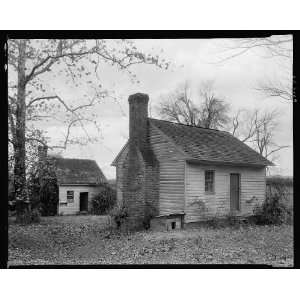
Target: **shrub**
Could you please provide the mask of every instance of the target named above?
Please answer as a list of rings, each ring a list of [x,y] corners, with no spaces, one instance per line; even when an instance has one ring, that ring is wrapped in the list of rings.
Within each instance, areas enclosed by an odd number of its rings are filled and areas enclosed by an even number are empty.
[[[38,209],[33,209],[31,212],[31,223],[39,223],[40,221],[40,213]]]
[[[271,196],[266,198],[265,202],[261,205],[263,206],[258,206],[254,208],[254,222],[259,225],[265,225],[270,224],[279,225],[285,223],[290,223],[292,220],[292,211],[289,209],[287,207],[281,200],[279,194],[274,194]]]
[[[233,227],[235,227],[239,228],[242,223],[241,219],[238,218],[238,217],[231,213],[229,213],[226,217],[225,219],[226,225]]]
[[[216,215],[212,217],[206,221],[206,225],[214,229],[220,228],[231,227],[239,228],[243,221],[240,219],[235,215],[231,213],[230,213],[225,216],[220,216]]]
[[[118,229],[119,229],[126,219],[128,215],[126,208],[122,205],[123,206],[118,205],[114,207],[109,211],[109,214],[111,218],[115,223]]]
[[[29,209],[25,211],[22,215],[18,215],[16,219],[16,223],[23,224],[39,223],[40,221],[40,214],[39,210],[35,208],[36,209],[29,210]]]
[[[145,215],[143,223],[143,227],[146,229],[149,229],[150,227],[150,223],[151,219],[157,215],[157,210],[155,206],[150,203],[147,202],[145,206]]]
[[[92,213],[97,214],[95,215],[100,215],[108,213],[114,206],[116,202],[116,191],[113,189],[108,185],[104,185],[101,191],[93,197],[92,202]]]
[[[41,213],[44,216],[53,216],[57,214],[58,196],[58,186],[55,178],[54,180],[49,180],[45,182],[45,184],[41,187],[39,196]]]
[[[58,196],[58,190],[57,179],[55,175],[51,171],[47,170],[44,175],[42,184],[39,178],[38,173],[33,173],[29,175],[28,186],[28,193],[31,206],[32,209],[36,209],[40,211],[43,216],[52,216],[57,214]]]
[[[215,216],[214,216],[210,218],[205,222],[207,226],[212,228],[215,229],[219,228],[224,227],[224,221],[222,221],[219,217]]]
[[[275,195],[278,195],[280,202],[284,204],[289,210],[292,210],[293,205],[293,201],[291,196],[291,190],[293,183],[292,179],[278,176],[279,177],[275,176],[276,177],[271,177],[267,178],[267,188],[266,193],[267,197],[271,197]]]

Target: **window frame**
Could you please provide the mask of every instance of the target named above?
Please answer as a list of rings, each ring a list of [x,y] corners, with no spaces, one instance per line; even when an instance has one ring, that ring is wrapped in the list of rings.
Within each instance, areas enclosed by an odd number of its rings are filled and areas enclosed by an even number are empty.
[[[67,190],[66,193],[67,194],[66,197],[66,202],[67,204],[72,203],[74,203],[74,190]],[[71,192],[72,193],[72,197],[72,201],[70,201],[71,199],[69,198],[68,197],[68,193]]]
[[[205,194],[215,194],[215,170],[208,169],[204,171],[204,188]],[[206,174],[209,172],[213,173],[212,174],[212,190],[206,190],[207,182],[207,178]]]

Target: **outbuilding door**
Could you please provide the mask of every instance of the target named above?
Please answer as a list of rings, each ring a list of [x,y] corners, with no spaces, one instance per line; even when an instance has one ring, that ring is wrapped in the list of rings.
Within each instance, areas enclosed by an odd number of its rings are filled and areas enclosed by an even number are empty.
[[[80,192],[80,211],[88,211],[88,192]]]
[[[235,211],[240,210],[240,174],[235,173],[231,173],[233,174],[230,174],[230,209],[231,211]]]

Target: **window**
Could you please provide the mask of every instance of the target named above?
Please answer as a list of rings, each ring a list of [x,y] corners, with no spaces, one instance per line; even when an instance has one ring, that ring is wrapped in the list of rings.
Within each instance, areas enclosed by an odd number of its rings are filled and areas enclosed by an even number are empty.
[[[212,170],[206,170],[205,173],[205,192],[210,193],[214,193],[214,171]]]
[[[67,202],[69,203],[73,203],[74,201],[74,191],[67,191]]]

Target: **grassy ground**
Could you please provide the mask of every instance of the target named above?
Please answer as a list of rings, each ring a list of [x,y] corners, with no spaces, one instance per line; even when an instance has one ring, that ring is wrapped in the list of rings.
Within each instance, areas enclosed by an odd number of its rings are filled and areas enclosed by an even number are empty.
[[[120,234],[107,230],[108,218],[100,216],[79,216],[67,217],[52,217],[44,218],[40,224],[22,226],[10,223],[9,228],[9,265],[62,264],[266,264],[276,266],[293,266],[293,235],[292,226],[285,225],[281,226],[249,226],[236,229],[232,228],[213,229],[209,228],[198,228],[167,232],[155,232],[147,231],[128,234]]]

